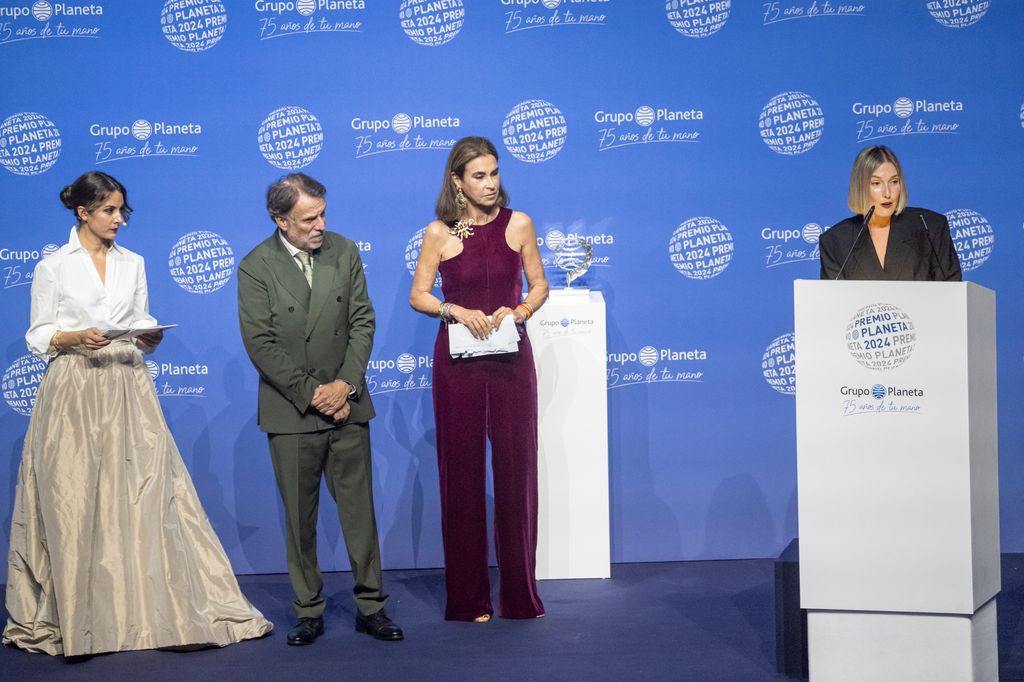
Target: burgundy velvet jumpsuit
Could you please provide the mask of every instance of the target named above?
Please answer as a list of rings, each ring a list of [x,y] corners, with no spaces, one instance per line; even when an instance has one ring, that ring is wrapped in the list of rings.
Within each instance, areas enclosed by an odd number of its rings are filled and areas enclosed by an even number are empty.
[[[451,358],[446,324],[442,323],[434,347],[433,388],[441,501],[447,599],[445,619],[466,621],[493,612],[490,597],[486,511],[486,440],[490,438],[494,494],[494,533],[500,580],[500,616],[506,618],[532,618],[545,614],[535,581],[537,530],[537,406],[536,377],[530,341],[522,327],[518,352],[472,358]],[[513,211],[503,207],[493,222],[473,227],[474,234],[463,240],[463,252],[439,264],[444,300],[469,309],[478,309],[489,315],[503,305],[514,309],[522,300],[523,271],[520,254],[509,247],[504,234]]]

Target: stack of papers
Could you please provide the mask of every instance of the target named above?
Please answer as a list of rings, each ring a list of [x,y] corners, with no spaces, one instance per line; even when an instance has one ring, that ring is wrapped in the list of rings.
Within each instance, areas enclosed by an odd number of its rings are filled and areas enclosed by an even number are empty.
[[[134,338],[141,335],[169,329],[176,327],[176,323],[167,325],[158,325],[150,327],[127,329],[112,328],[99,330],[103,335],[112,341],[121,339],[125,340]]]
[[[454,358],[464,358],[514,352],[518,352],[519,335],[512,314],[504,316],[498,329],[494,331],[484,339],[476,339],[466,326],[458,323],[449,323],[448,328],[450,355]]]

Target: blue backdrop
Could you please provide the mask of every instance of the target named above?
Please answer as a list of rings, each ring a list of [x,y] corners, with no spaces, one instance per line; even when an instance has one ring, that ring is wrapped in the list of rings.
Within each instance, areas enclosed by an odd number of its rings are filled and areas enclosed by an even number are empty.
[[[792,280],[818,277],[817,235],[847,215],[846,187],[851,160],[864,144],[889,144],[903,160],[911,203],[949,214],[966,278],[997,290],[1003,551],[1024,551],[1024,421],[1019,418],[1024,367],[1020,268],[1024,219],[1024,3],[1007,0],[718,1],[702,0],[173,0],[167,2],[0,0],[0,192],[0,298],[3,400],[0,404],[0,551],[4,556],[23,437],[42,364],[26,356],[30,279],[35,262],[66,240],[73,219],[56,198],[60,188],[89,168],[108,171],[128,186],[135,216],[118,240],[147,259],[152,311],[161,322],[180,324],[149,360],[165,413],[212,522],[239,573],[284,571],[282,518],[265,440],[255,425],[256,378],[236,331],[235,266],[273,227],[264,210],[265,186],[286,171],[301,169],[328,185],[329,227],[359,242],[379,323],[369,376],[379,417],[373,422],[376,504],[386,567],[432,567],[442,564],[429,361],[437,323],[410,310],[407,299],[422,229],[430,220],[448,147],[461,136],[480,133],[496,141],[513,207],[532,215],[546,260],[561,239],[574,234],[594,244],[595,265],[585,280],[608,300],[612,555],[616,562],[769,556],[796,535]],[[348,568],[332,504],[324,504],[320,554],[325,568]]]

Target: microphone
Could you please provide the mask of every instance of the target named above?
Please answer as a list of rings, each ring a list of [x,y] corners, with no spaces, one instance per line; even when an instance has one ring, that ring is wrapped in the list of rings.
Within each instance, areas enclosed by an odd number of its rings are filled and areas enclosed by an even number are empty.
[[[854,241],[849,250],[834,280],[839,280],[842,273],[848,261],[856,247],[858,242],[873,214],[875,210],[875,206],[873,204],[866,213]]]
[[[933,242],[930,236],[930,232],[927,223],[923,214],[919,214],[919,217],[924,228],[925,234],[930,247],[932,256],[935,262],[935,266],[937,273],[941,270],[941,264]],[[931,281],[936,281],[937,278],[933,277]]]

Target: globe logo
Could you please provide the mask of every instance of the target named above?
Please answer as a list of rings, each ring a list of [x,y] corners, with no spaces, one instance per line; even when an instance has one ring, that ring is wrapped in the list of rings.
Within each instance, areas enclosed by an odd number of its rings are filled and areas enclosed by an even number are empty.
[[[304,16],[311,16],[315,10],[316,6],[315,0],[299,0],[296,4],[296,8],[299,13]]]
[[[151,360],[146,360],[145,363],[147,370],[151,377],[154,383],[160,374],[160,370],[159,365],[155,362]]]
[[[44,22],[50,19],[53,13],[53,10],[51,4],[45,0],[36,0],[31,7],[32,16],[40,22]]]
[[[396,365],[400,372],[407,374],[412,373],[416,366],[416,358],[412,355],[408,353],[403,353],[397,357]]]
[[[954,209],[945,214],[948,220],[952,239],[958,255],[963,273],[977,269],[986,262],[993,252],[995,237],[993,227],[987,219],[975,211],[968,209]]]
[[[291,171],[303,168],[311,164],[318,156],[323,146],[324,137],[322,127],[317,117],[307,110],[297,106],[285,106],[273,111],[263,120],[258,131],[258,142],[260,151],[267,162],[277,168]]]
[[[731,0],[665,0],[666,17],[676,31],[687,37],[696,38],[705,38],[717,32],[725,25],[730,12]]]
[[[0,380],[5,401],[14,412],[23,416],[30,416],[34,405],[39,384],[46,369],[47,363],[33,355],[27,354],[16,359],[6,370]]]
[[[695,217],[685,221],[674,231],[669,243],[669,253],[670,261],[679,273],[691,279],[706,280],[719,275],[727,268],[732,259],[734,244],[731,234],[727,227],[712,217]]]
[[[398,113],[392,118],[391,123],[392,128],[396,133],[403,134],[407,133],[412,127],[412,119],[407,113]]]
[[[784,155],[795,155],[804,153],[816,145],[821,138],[825,121],[823,112],[818,102],[805,93],[797,91],[787,91],[774,96],[764,107],[759,118],[759,129],[762,140],[773,152]]]
[[[160,17],[161,27],[165,39],[178,49],[187,52],[201,52],[209,49],[219,42],[226,30],[227,22],[227,14],[224,4],[219,0],[165,0]],[[197,30],[195,16],[203,16],[203,28]]]
[[[562,318],[559,323],[561,327],[566,328],[570,325],[570,321],[566,318]]]
[[[913,353],[916,342],[916,329],[910,317],[899,307],[886,303],[875,303],[860,308],[850,320],[845,331],[845,344],[848,351],[855,361],[863,367],[874,370],[885,371],[895,369],[907,361]]]
[[[545,237],[545,245],[552,251],[557,251],[562,248],[565,242],[565,236],[560,230],[550,230]]]
[[[649,126],[655,121],[655,113],[652,107],[646,106],[642,106],[637,109],[636,110],[634,115],[636,123],[641,126]]]
[[[804,241],[810,244],[817,244],[822,231],[821,227],[815,223],[807,223],[802,230],[802,237]]]
[[[954,3],[944,3],[944,6],[936,2],[928,2],[928,9],[933,18],[943,26],[951,28],[965,28],[973,25],[981,20],[991,5],[991,0],[957,0],[955,11],[948,8]]]
[[[775,338],[767,347],[762,356],[762,374],[769,386],[776,391],[785,395],[795,395],[796,389],[795,360],[795,338],[793,333],[788,333]]]
[[[199,230],[184,234],[173,246],[168,257],[169,274],[176,283],[187,292],[197,294],[209,294],[223,287],[231,279],[235,260],[231,246],[223,237],[211,231]]]
[[[659,356],[658,349],[648,345],[641,348],[638,354],[638,359],[641,364],[647,367],[655,365]]]
[[[526,163],[540,163],[551,159],[563,148],[567,134],[566,119],[560,110],[548,101],[537,99],[523,101],[514,107],[505,118],[502,127],[502,137],[504,145],[515,158]]]
[[[401,26],[408,37],[419,45],[434,47],[443,45],[454,39],[463,26],[465,14],[463,0],[447,0],[441,3],[434,0],[402,0],[399,9],[399,15]]]
[[[906,119],[912,115],[914,108],[913,102],[908,98],[904,97],[900,97],[893,103],[893,111],[898,117]]]
[[[152,125],[146,120],[141,119],[134,122],[132,126],[132,133],[135,138],[141,141],[149,138],[153,131]]]
[[[38,175],[48,170],[57,162],[61,149],[61,135],[54,123],[41,114],[33,112],[21,112],[9,116],[0,123],[0,165],[13,174],[25,176]],[[33,141],[29,146],[21,142],[26,132],[31,133]]]
[[[886,386],[879,384],[874,384],[871,389],[871,393],[874,398],[880,400],[885,397],[886,391]]]
[[[542,0],[542,3],[546,9],[556,9],[560,5],[562,0]]]
[[[49,243],[44,245],[41,251],[42,257],[45,258],[59,251],[60,248],[61,247],[55,244]]]
[[[410,275],[414,275],[416,270],[421,249],[426,230],[426,227],[419,230],[411,237],[406,246],[404,257],[406,268]],[[439,271],[435,277],[435,288],[441,287],[441,277]]]

